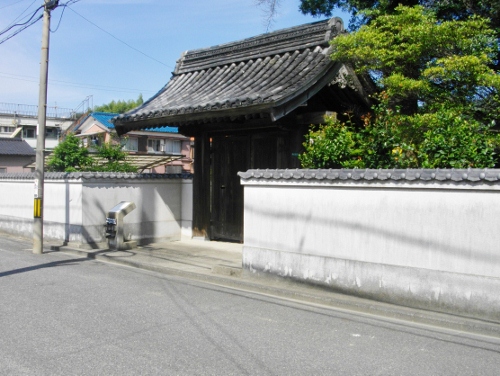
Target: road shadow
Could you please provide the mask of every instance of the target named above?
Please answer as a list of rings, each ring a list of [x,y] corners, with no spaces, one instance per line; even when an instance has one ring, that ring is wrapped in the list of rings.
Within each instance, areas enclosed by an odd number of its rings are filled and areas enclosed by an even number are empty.
[[[84,261],[89,261],[89,258],[82,258],[67,260],[56,261],[48,263],[31,266],[12,270],[8,271],[0,272],[0,278],[3,277],[23,273],[37,270],[47,268],[69,265],[80,263]]]

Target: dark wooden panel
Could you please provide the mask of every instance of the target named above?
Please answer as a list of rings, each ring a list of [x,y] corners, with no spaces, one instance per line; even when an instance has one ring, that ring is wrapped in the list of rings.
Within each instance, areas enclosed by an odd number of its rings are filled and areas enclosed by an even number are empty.
[[[210,238],[210,142],[208,137],[205,133],[195,138],[195,150],[196,154],[194,160],[193,194],[193,236],[198,237]]]
[[[212,238],[239,241],[243,241],[243,188],[240,183],[240,179],[237,173],[249,169],[250,138],[247,136],[217,136],[212,138],[213,163],[212,166],[213,173],[212,184]]]

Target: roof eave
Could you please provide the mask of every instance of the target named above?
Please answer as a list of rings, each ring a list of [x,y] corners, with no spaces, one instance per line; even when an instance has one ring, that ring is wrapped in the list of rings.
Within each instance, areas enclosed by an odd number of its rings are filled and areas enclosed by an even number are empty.
[[[129,120],[117,118],[115,121],[115,128],[118,135],[122,135],[130,131],[135,131],[163,126],[167,124],[174,126],[181,126],[193,123],[207,123],[214,122],[221,118],[233,119],[260,114],[271,114],[276,103],[272,102],[267,102],[262,104],[233,108],[216,109],[208,111],[184,113],[184,114],[156,116],[152,115],[148,116],[142,116]]]

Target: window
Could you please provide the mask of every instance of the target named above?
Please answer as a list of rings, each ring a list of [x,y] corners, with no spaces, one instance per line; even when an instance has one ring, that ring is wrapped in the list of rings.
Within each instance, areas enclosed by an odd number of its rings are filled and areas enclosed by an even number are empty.
[[[93,146],[96,147],[101,145],[101,138],[97,135],[93,135],[89,137],[90,143],[89,142],[91,148]]]
[[[6,173],[7,171],[6,167],[0,167],[0,173]]]
[[[182,171],[182,166],[166,166],[166,170],[165,172],[169,174],[180,174],[184,171]]]
[[[0,129],[0,133],[11,133],[16,129],[13,127],[5,126],[1,126]]]
[[[181,141],[177,140],[152,139],[148,139],[148,152],[153,152],[157,153],[159,152],[163,152],[167,154],[174,154],[181,155]]]
[[[148,152],[161,152],[163,148],[164,140],[156,139],[148,139]]]
[[[59,135],[59,129],[57,128],[46,128],[46,138],[49,139],[57,139]]]
[[[36,129],[34,128],[23,128],[23,138],[30,139],[35,139],[36,137]]]
[[[123,150],[130,151],[138,151],[138,139],[136,138],[128,138],[123,148]]]
[[[166,140],[165,149],[165,153],[170,154],[181,154],[181,141],[177,140]]]

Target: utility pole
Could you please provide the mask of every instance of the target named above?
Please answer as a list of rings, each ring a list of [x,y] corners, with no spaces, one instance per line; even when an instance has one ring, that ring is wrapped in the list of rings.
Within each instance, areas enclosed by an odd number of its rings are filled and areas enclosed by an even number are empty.
[[[41,54],[39,98],[36,155],[36,160],[34,190],[34,212],[33,235],[33,254],[43,254],[43,207],[44,185],[45,140],[46,115],[47,105],[47,90],[49,49],[50,27],[50,12],[58,6],[59,0],[45,0],[43,21]]]

